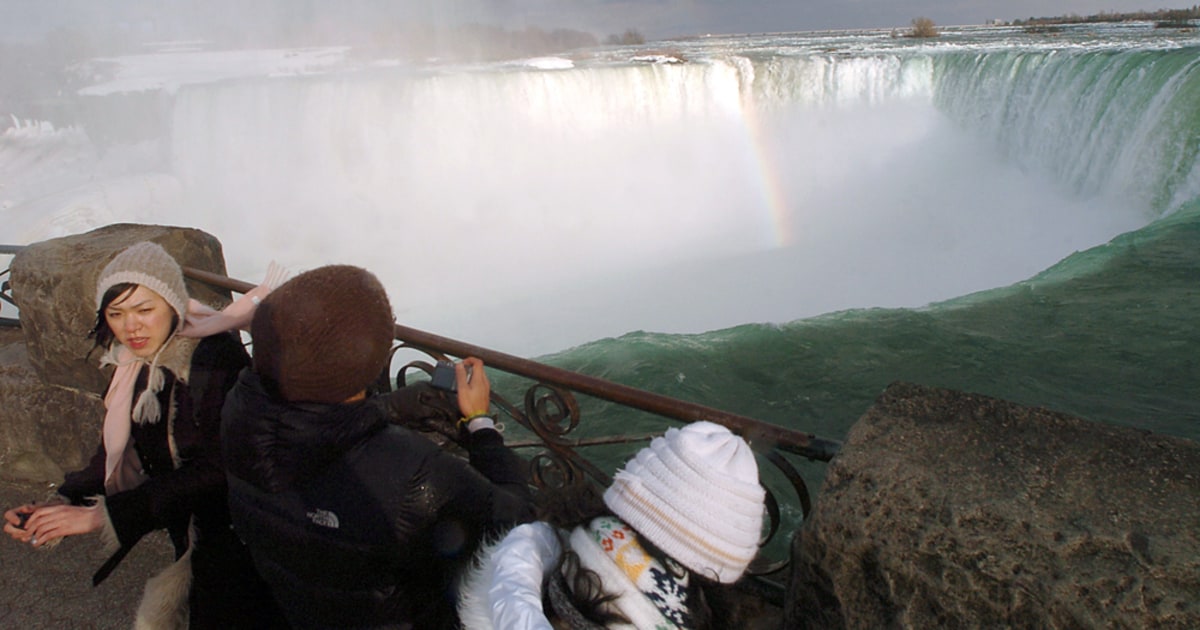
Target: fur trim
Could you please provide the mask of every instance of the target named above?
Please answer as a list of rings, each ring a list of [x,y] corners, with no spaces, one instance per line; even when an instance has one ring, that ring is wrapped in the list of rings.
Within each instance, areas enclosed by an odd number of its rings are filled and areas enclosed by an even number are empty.
[[[147,423],[153,424],[159,421],[162,413],[159,405],[157,396],[165,383],[165,377],[157,368],[161,367],[172,372],[180,384],[186,385],[190,378],[191,359],[200,339],[184,337],[174,333],[164,344],[163,348],[151,359],[147,385],[132,407],[131,418],[134,423],[141,424]],[[119,365],[120,344],[113,343],[101,358],[100,363],[101,367]],[[141,358],[135,360],[145,363]]]
[[[477,552],[475,560],[465,573],[459,593],[458,611],[461,627],[467,630],[492,630],[496,628],[524,628],[530,630],[550,630],[551,626],[542,609],[542,586],[548,574],[557,567],[561,554],[561,544],[556,531],[548,524],[541,521],[520,525],[512,529],[503,539],[487,541]]]
[[[496,563],[495,550],[501,540],[485,540],[481,544],[472,563],[467,567],[462,576],[457,609],[461,627],[467,630],[493,630],[494,626],[490,617],[487,591],[490,586],[490,579]]]
[[[192,356],[201,339],[184,337],[176,335],[166,344],[166,348],[161,352],[157,364],[171,371],[181,383],[185,383],[189,381]]]
[[[130,414],[132,422],[139,425],[146,424],[154,424],[160,421],[163,415],[158,398],[159,393],[165,384],[165,376],[162,370],[170,370],[176,376],[176,386],[186,386],[190,377],[191,359],[201,339],[173,335],[149,364],[150,367],[145,388],[134,403]],[[177,470],[183,464],[175,438],[175,422],[178,408],[172,395],[166,415],[168,424],[167,431],[168,449],[174,466]],[[120,344],[113,344],[101,359],[101,366],[118,365]]]
[[[187,630],[189,623],[189,597],[192,577],[191,564],[192,547],[190,546],[184,555],[146,583],[142,599],[137,610],[134,628],[138,630]]]
[[[172,461],[173,469],[177,470],[183,465],[183,461],[180,455],[175,433],[178,408],[177,399],[174,395],[170,397],[170,407],[167,418],[168,423],[166,432],[168,451]],[[176,385],[179,387],[187,386],[182,381]]]
[[[103,550],[110,555],[114,553],[119,549],[120,545],[119,539],[106,505],[106,498],[102,495],[96,495],[87,498],[94,503],[91,509],[98,509],[102,511],[103,515],[103,522],[100,530],[99,535]]]

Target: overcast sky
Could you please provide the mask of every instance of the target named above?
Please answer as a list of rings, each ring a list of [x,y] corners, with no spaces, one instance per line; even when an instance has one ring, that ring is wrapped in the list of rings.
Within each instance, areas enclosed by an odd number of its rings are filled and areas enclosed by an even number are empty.
[[[652,39],[708,33],[746,33],[907,26],[914,17],[928,17],[939,25],[979,24],[991,19],[1013,20],[1075,13],[1079,15],[1191,7],[1195,0],[1166,1],[1144,0],[0,0],[0,39],[39,39],[46,31],[58,27],[85,29],[99,25],[166,37],[202,36],[217,29],[253,29],[304,23],[354,23],[377,29],[398,21],[447,24],[479,22],[515,28],[530,26],[584,30],[600,36],[635,29]]]

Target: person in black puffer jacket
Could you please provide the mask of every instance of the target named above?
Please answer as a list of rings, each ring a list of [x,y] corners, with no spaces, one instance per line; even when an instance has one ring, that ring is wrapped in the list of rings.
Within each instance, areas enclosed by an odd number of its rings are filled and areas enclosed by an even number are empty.
[[[532,518],[531,496],[523,462],[507,447],[488,414],[490,388],[481,360],[469,358],[456,365],[457,404],[451,406],[469,462],[440,449],[429,438],[391,422],[406,388],[391,396],[366,396],[366,390],[387,367],[395,324],[385,291],[373,274],[356,267],[334,264],[301,274],[278,288],[259,305],[252,323],[253,369],[242,372],[223,409],[222,437],[234,527],[295,628],[455,628],[455,581],[483,537]]]

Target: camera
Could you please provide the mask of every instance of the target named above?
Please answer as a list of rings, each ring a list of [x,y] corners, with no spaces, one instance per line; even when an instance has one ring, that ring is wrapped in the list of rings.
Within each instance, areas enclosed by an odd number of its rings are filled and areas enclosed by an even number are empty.
[[[451,392],[456,391],[456,380],[455,367],[452,362],[439,360],[436,365],[432,374],[431,381],[431,385],[436,388]]]

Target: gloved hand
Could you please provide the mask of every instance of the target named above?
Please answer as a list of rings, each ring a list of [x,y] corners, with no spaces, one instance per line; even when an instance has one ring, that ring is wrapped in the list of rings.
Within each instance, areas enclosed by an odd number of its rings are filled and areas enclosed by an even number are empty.
[[[427,432],[436,432],[457,442],[461,439],[458,421],[461,417],[455,393],[432,387],[428,382],[420,382],[402,387],[383,396],[385,408],[393,423],[418,431]]]

